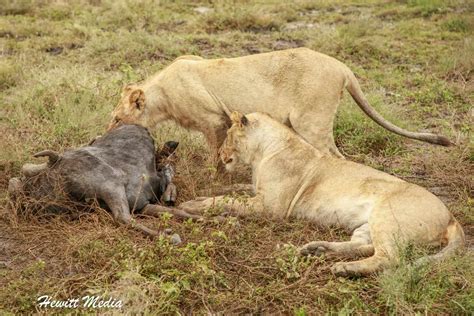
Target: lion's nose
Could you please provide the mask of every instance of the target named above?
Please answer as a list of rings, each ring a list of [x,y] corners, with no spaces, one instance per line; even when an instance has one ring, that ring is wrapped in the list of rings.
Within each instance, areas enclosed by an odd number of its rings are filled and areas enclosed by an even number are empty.
[[[228,164],[232,162],[233,160],[233,158],[228,158],[224,160],[224,163]]]

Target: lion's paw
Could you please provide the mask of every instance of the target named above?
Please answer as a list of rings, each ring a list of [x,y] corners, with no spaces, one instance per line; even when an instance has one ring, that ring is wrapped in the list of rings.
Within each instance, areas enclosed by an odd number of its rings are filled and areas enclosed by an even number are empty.
[[[201,213],[206,210],[212,205],[212,201],[210,201],[203,199],[199,199],[201,200],[193,200],[181,203],[178,207],[179,208],[183,210],[189,212],[194,213],[196,212]]]
[[[351,275],[347,268],[348,268],[347,263],[341,262],[337,262],[339,263],[335,263],[331,268],[331,272],[336,276],[342,277],[346,277]]]
[[[199,212],[201,213],[217,205],[219,205],[217,200],[215,198],[203,197],[198,197],[196,199],[181,203],[178,208],[192,213]],[[223,206],[224,210],[227,210],[226,207]]]
[[[320,256],[325,253],[326,253],[327,249],[327,248],[323,246],[323,242],[310,242],[300,248],[299,251],[300,255],[311,255]]]

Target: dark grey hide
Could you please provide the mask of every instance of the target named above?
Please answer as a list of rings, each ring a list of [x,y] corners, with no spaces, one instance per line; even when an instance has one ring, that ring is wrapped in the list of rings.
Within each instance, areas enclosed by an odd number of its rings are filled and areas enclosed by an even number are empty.
[[[156,154],[153,140],[146,128],[136,125],[123,125],[110,131],[87,146],[76,149],[69,150],[60,155],[48,150],[35,154],[35,157],[47,156],[49,160],[47,164],[37,165],[28,164],[23,167],[24,176],[21,180],[17,178],[10,179],[9,191],[13,193],[21,189],[25,194],[38,198],[58,193],[57,183],[64,192],[75,200],[80,201],[96,198],[110,209],[115,220],[120,223],[128,224],[150,235],[157,235],[155,231],[131,220],[131,210],[148,210],[149,216],[172,210],[153,204],[159,202],[162,195],[172,187],[174,194],[168,194],[169,204],[174,202],[175,192],[174,186],[171,182],[171,177],[174,173],[169,164],[163,164],[157,172],[155,156],[164,159],[173,154],[178,142],[167,142],[161,153]],[[178,212],[177,216],[194,217],[184,212]]]

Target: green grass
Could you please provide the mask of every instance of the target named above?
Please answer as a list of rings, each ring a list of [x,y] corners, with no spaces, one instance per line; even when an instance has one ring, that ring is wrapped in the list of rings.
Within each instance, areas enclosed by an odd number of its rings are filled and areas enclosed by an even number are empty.
[[[349,159],[364,163],[424,186],[442,198],[462,224],[472,248],[474,148],[472,136],[473,72],[474,67],[473,6],[467,1],[416,0],[402,1],[212,1],[92,0],[70,1],[0,0],[0,205],[10,204],[6,191],[9,177],[17,176],[23,163],[34,162],[31,154],[44,149],[62,150],[82,145],[103,132],[124,84],[141,81],[164,67],[181,54],[195,54],[208,58],[237,56],[303,46],[334,56],[345,63],[355,72],[370,103],[389,120],[406,129],[444,134],[456,142],[457,147],[441,148],[405,139],[385,131],[365,116],[346,93],[335,126],[336,142]],[[343,231],[320,229],[315,225],[296,220],[282,222],[259,216],[237,222],[215,223],[185,222],[167,217],[140,220],[157,229],[170,228],[181,235],[185,242],[178,247],[170,245],[165,239],[149,240],[124,228],[116,227],[108,214],[100,210],[79,216],[61,215],[44,218],[13,214],[4,206],[0,219],[0,312],[34,314],[36,299],[42,293],[61,299],[92,294],[122,298],[127,313],[278,313],[304,315],[327,313],[332,314],[469,314],[473,309],[473,252],[457,256],[443,263],[416,268],[403,258],[398,267],[366,279],[340,279],[331,275],[329,269],[335,260],[328,258],[301,258],[296,255],[295,247],[316,239],[341,240],[349,238]],[[173,139],[180,141],[177,181],[180,202],[194,198],[202,189],[250,180],[247,170],[234,175],[217,176],[203,137],[168,123],[152,132],[158,144]],[[201,5],[213,9],[204,15],[193,10]]]
[[[432,265],[416,265],[412,262],[421,255],[426,254],[426,251],[406,247],[402,252],[400,265],[397,269],[386,271],[380,275],[378,279],[381,292],[379,299],[386,303],[387,310],[391,312],[407,314],[424,313],[429,313],[435,309],[440,313],[453,314],[468,314],[474,307],[474,291],[463,291],[465,288],[470,286],[470,282],[474,277],[472,269],[472,255],[464,257],[454,258],[438,264]],[[445,301],[445,297],[450,297],[456,292],[460,292],[449,301]]]

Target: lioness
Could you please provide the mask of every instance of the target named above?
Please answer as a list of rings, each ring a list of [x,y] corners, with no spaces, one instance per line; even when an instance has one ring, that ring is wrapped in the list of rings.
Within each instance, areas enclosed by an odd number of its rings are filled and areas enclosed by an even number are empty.
[[[344,90],[347,89],[360,108],[377,123],[390,131],[406,137],[446,146],[451,144],[447,138],[429,133],[417,133],[404,130],[387,121],[369,105],[352,71],[344,64],[333,58],[306,48],[300,48],[228,59],[224,58],[207,60],[197,56],[181,56],[163,70],[139,85],[130,85],[124,88],[121,100],[112,114],[113,118],[109,126],[111,128],[121,122],[138,124],[151,128],[161,121],[171,119],[184,127],[200,131],[205,135],[209,143],[216,153],[223,141],[230,123],[228,117],[232,111],[238,111],[242,113],[263,112],[291,128],[322,153],[326,154],[330,152],[337,156],[342,157],[335,145],[333,135],[333,121]]]
[[[347,256],[371,256],[363,260],[348,262],[339,262],[332,266],[332,273],[341,276],[365,275],[381,270],[397,260],[397,243],[409,241],[419,245],[447,245],[441,252],[423,259],[440,259],[464,245],[464,234],[461,226],[438,198],[423,188],[361,164],[326,156],[319,150],[313,147],[285,126],[262,113],[253,113],[246,116],[236,113],[231,116],[233,124],[221,149],[221,158],[228,170],[232,170],[236,164],[243,163],[252,166],[255,196],[247,200],[231,200],[222,196],[200,199],[183,203],[179,207],[184,210],[202,210],[216,204],[237,212],[246,213],[268,211],[281,218],[292,216],[309,220],[324,225],[333,225],[342,227],[352,232],[351,241],[341,242],[315,241],[307,244],[300,249],[302,254],[320,254],[324,252],[330,252]]]

